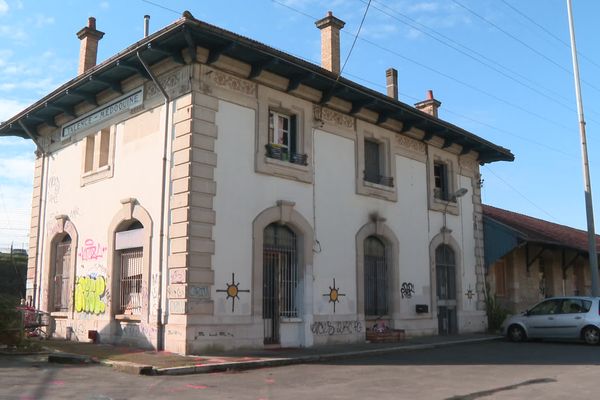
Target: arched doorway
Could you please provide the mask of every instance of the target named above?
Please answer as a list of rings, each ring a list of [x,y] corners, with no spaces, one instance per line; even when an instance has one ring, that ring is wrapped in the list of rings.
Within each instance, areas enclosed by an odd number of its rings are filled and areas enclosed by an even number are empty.
[[[436,248],[435,255],[436,277],[436,288],[438,315],[438,333],[442,335],[456,334],[458,332],[457,319],[456,274],[456,262],[454,250],[449,246],[445,244],[441,244]]]
[[[272,223],[264,229],[263,236],[263,306],[264,344],[280,344],[280,324],[281,318],[296,318],[300,316],[299,307],[301,303],[297,247],[297,238],[295,233],[287,226],[276,223]]]
[[[61,240],[54,243],[52,273],[51,291],[49,301],[49,307],[52,312],[67,312],[70,304],[70,293],[71,287],[70,282],[71,278],[70,269],[72,253],[72,241],[71,236],[67,234]]]
[[[386,249],[385,245],[380,239],[375,236],[368,236],[364,242],[364,311],[366,318],[373,317],[380,318],[389,314],[389,290],[388,263],[386,259]]]

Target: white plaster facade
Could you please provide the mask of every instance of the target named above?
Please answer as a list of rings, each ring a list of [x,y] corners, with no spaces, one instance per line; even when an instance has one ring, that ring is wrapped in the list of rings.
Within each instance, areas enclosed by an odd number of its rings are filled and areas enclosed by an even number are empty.
[[[58,128],[43,127],[39,130],[45,154],[38,159],[27,292],[40,307],[52,312],[50,284],[53,278],[53,246],[68,234],[72,238],[68,310],[54,313],[53,335],[74,340],[88,340],[89,331],[97,331],[100,342],[127,343],[189,354],[212,348],[263,347],[265,340],[263,304],[263,231],[272,223],[287,226],[297,236],[297,315],[279,320],[277,344],[284,347],[365,341],[365,331],[375,323],[374,317],[364,315],[364,242],[367,237],[378,237],[385,246],[388,315],[381,317],[390,328],[406,330],[407,335],[438,334],[435,252],[439,245],[448,245],[455,254],[456,310],[457,332],[481,332],[487,328],[483,300],[483,249],[477,153],[437,139],[423,140],[424,132],[416,128],[403,132],[398,122],[377,123],[370,110],[349,114],[343,101],[335,98],[321,106],[315,90],[303,85],[286,93],[287,78],[266,72],[247,80],[249,66],[225,56],[208,66],[209,52],[199,45],[197,62],[182,66],[168,60],[152,68],[170,96],[167,108],[153,82],[136,77],[122,84],[126,94],[144,88],[143,104],[75,134],[70,139],[60,140],[61,127],[73,121],[65,116]],[[137,220],[144,228],[139,246],[143,249],[141,310],[132,315],[119,310],[118,253],[115,234]],[[307,154],[307,166],[265,157],[268,112],[272,107],[298,115],[301,152]],[[90,181],[84,177],[87,137],[111,126],[110,172]],[[394,180],[391,187],[364,181],[364,138],[376,138],[385,153],[384,172]],[[442,157],[450,166],[451,189],[467,188],[466,196],[442,203],[432,196],[433,157]],[[79,119],[119,100],[120,96],[98,96],[100,107],[82,106]],[[79,284],[92,301],[104,304],[90,310],[77,304]],[[77,279],[104,280],[105,286]],[[427,311],[417,313],[416,305],[426,305]],[[166,167],[163,175],[163,152],[166,147]],[[331,288],[339,295],[332,301]]]

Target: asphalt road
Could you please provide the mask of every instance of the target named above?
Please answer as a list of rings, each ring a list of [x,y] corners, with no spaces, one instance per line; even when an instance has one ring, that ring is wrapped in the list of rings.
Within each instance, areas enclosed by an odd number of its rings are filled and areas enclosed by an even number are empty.
[[[496,399],[590,399],[598,397],[600,372],[600,346],[590,347],[582,344],[537,342],[517,344],[499,341],[459,345],[435,349],[393,353],[383,356],[348,359],[329,363],[300,365],[239,372],[181,376],[136,376],[114,371],[108,367],[96,365],[80,366],[49,364],[40,356],[17,357],[13,356],[0,356],[0,400],[69,399],[111,400],[124,399],[252,399],[256,400],[277,399],[449,399],[457,400]]]

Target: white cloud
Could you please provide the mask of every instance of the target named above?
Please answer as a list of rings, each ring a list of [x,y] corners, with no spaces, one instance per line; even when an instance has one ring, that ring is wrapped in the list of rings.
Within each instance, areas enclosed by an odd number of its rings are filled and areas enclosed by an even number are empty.
[[[9,9],[9,7],[6,1],[7,0],[0,0],[0,15],[4,15],[4,14],[8,13]]]
[[[388,37],[398,32],[398,25],[391,23],[379,23],[372,26],[363,26],[361,33],[362,36],[367,37],[373,39],[380,39]]]
[[[0,179],[4,178],[7,180],[21,182],[21,183],[26,182],[31,183],[33,175],[34,163],[34,155],[32,153],[28,155],[17,155],[10,157],[3,156],[0,160]]]
[[[438,12],[440,7],[438,3],[432,2],[422,2],[420,3],[413,4],[409,7],[408,11],[411,12]]]
[[[105,10],[110,8],[110,3],[107,1],[102,1],[100,4],[100,8]]]
[[[5,25],[0,25],[0,36],[11,40],[21,42],[27,38],[27,34],[25,32],[21,27]]]
[[[37,28],[42,28],[48,25],[52,25],[55,21],[54,17],[41,14],[36,14],[33,18],[32,24]]]
[[[12,245],[16,248],[27,248],[30,222],[32,187],[31,185],[32,177],[27,180],[27,186],[5,184],[0,177],[0,251],[4,251]]]
[[[28,104],[20,101],[0,98],[0,121],[4,121],[11,117],[15,115],[19,112],[25,109],[28,105]]]

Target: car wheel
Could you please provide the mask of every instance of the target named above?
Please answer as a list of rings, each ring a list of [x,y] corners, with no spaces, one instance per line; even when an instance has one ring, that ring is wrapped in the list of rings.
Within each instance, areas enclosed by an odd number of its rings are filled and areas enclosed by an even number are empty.
[[[597,327],[588,326],[583,329],[582,334],[584,340],[586,344],[593,345],[597,345],[600,341],[600,331]]]
[[[512,325],[508,328],[507,335],[508,339],[512,341],[513,342],[521,342],[525,340],[526,336],[524,329],[521,326],[517,325]]]

